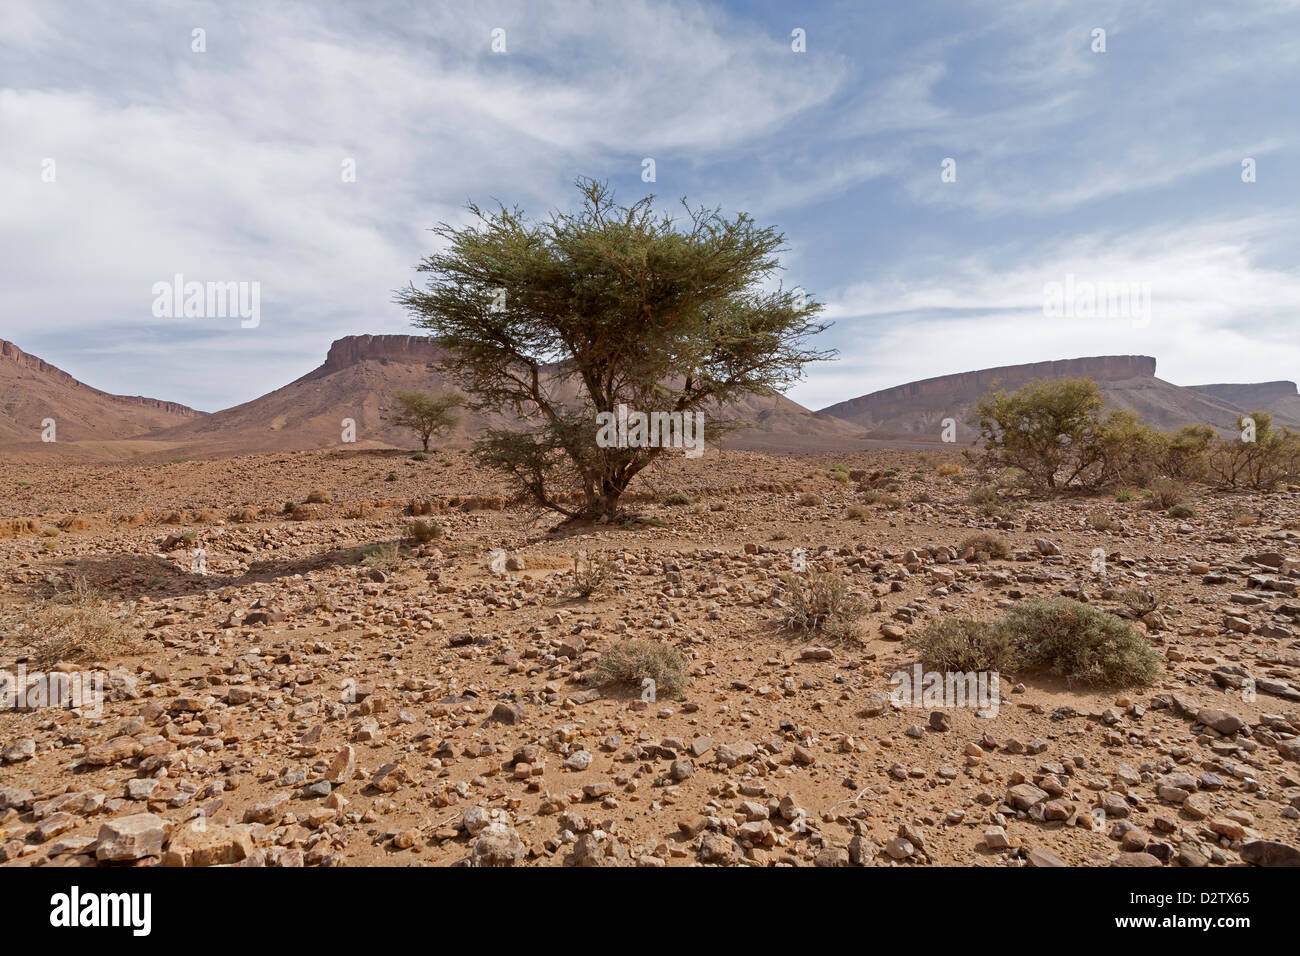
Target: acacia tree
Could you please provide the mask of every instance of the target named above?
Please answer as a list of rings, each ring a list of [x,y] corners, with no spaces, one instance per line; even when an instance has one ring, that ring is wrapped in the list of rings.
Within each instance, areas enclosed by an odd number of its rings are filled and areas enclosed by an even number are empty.
[[[814,320],[822,307],[794,289],[766,287],[778,269],[784,237],[772,228],[759,228],[746,213],[726,218],[716,209],[689,207],[680,221],[654,211],[653,196],[619,207],[608,185],[584,178],[576,183],[584,201],[576,212],[552,212],[545,220],[529,221],[519,209],[468,207],[476,221],[461,229],[443,223],[433,229],[446,248],[423,259],[417,269],[428,276],[425,287],[400,290],[395,297],[444,349],[443,369],[469,394],[471,407],[512,413],[527,424],[527,429],[488,429],[474,445],[480,460],[510,476],[523,498],[572,518],[610,518],[618,512],[619,499],[635,476],[666,452],[663,447],[604,447],[597,443],[596,413],[613,413],[620,404],[646,412],[687,413],[713,409],[742,395],[782,388],[799,379],[806,364],[835,354],[806,348],[804,340],[828,327]]]
[[[1013,467],[1023,472],[1036,487],[1051,490],[1070,485],[1103,460],[1102,438],[1107,424],[1103,417],[1104,404],[1099,385],[1088,379],[1063,379],[1056,381],[1033,380],[1011,394],[1001,390],[987,393],[977,401],[972,421],[978,428],[990,467]]]
[[[392,396],[397,408],[390,420],[392,424],[412,430],[421,438],[424,452],[428,453],[430,438],[435,435],[440,435],[456,426],[461,419],[457,408],[465,403],[465,396],[455,391],[450,390],[433,393],[415,390],[396,390]]]

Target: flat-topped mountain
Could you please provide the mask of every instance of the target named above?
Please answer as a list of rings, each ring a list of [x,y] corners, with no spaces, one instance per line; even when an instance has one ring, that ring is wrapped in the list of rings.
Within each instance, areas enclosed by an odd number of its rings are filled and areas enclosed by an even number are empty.
[[[1099,383],[1109,407],[1133,411],[1145,422],[1160,430],[1174,430],[1185,425],[1208,424],[1223,430],[1231,429],[1238,415],[1260,406],[1272,411],[1276,404],[1279,425],[1300,425],[1300,407],[1292,411],[1285,402],[1264,392],[1252,395],[1259,403],[1243,406],[1215,389],[1239,389],[1238,397],[1244,399],[1249,389],[1266,389],[1266,386],[1225,386],[1181,387],[1155,377],[1156,359],[1150,356],[1123,355],[1090,357],[998,367],[931,378],[888,388],[824,408],[817,413],[846,420],[862,428],[871,439],[939,441],[945,418],[956,419],[958,442],[973,442],[977,433],[967,422],[979,397],[992,388],[1013,390],[1035,379],[1089,378]]]
[[[199,450],[237,452],[339,447],[345,418],[355,423],[357,447],[388,445],[416,447],[411,432],[392,425],[393,393],[400,389],[435,391],[455,387],[438,369],[439,349],[429,337],[411,335],[364,335],[344,337],[333,342],[322,365],[291,383],[251,401],[149,436],[157,441],[199,443]],[[859,446],[860,428],[815,414],[778,393],[766,396],[752,396],[719,411],[716,416],[753,423],[755,427],[727,436],[725,447],[788,451],[829,450]],[[460,427],[445,441],[461,443],[487,427],[517,427],[518,421],[498,412],[465,411]],[[549,368],[550,384],[561,404],[574,393],[574,384],[554,381],[555,368]]]

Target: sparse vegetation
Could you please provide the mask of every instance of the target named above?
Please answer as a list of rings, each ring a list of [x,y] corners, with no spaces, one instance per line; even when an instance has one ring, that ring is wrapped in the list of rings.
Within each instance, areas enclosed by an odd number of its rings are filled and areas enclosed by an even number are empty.
[[[454,390],[448,390],[432,393],[416,390],[397,390],[391,397],[396,407],[390,418],[391,424],[413,431],[421,440],[423,454],[428,452],[431,438],[445,433],[456,427],[461,419],[459,408],[467,403],[466,396]]]
[[[401,569],[403,562],[403,556],[401,546],[397,541],[371,544],[359,550],[356,555],[356,561],[368,568],[386,573],[391,573]]]
[[[612,579],[614,568],[613,560],[606,554],[601,553],[591,557],[575,557],[573,573],[573,594],[583,598],[588,598],[606,589]]]
[[[986,623],[962,618],[942,619],[904,641],[918,652],[923,664],[938,670],[1022,673],[1039,671],[1065,678],[1068,684],[1095,687],[1122,687],[1150,685],[1163,672],[1159,656],[1145,637],[1117,616],[1064,597],[1023,600],[1001,619]]]
[[[782,577],[783,587],[780,598],[783,605],[779,620],[782,626],[790,630],[810,632],[841,640],[857,638],[858,620],[865,609],[863,601],[851,591],[848,585],[840,576],[829,572],[809,571],[805,573],[788,573]]]
[[[639,689],[646,677],[654,681],[658,697],[676,698],[684,691],[689,681],[685,660],[677,649],[668,644],[637,639],[618,640],[602,653],[595,667],[592,679],[597,684],[626,684]]]
[[[694,503],[694,499],[689,495],[684,492],[676,491],[667,495],[664,500],[664,505],[677,507],[688,506]]]
[[[70,584],[58,588],[48,597],[31,606],[6,612],[19,643],[27,647],[34,663],[39,667],[47,667],[59,662],[81,663],[99,661],[112,655],[130,652],[136,645],[122,621],[107,611],[105,598],[82,578],[76,578]]]
[[[1069,684],[1100,687],[1120,687],[1148,685],[1162,673],[1160,658],[1147,639],[1118,617],[1077,601],[1062,597],[1022,601],[1002,619],[999,626],[1009,629],[1011,638],[1020,650],[1026,669],[1039,669],[1064,678]]]
[[[442,538],[444,534],[444,529],[437,521],[418,519],[413,521],[408,525],[407,536],[418,543],[423,543]]]
[[[987,554],[991,558],[1003,559],[1009,556],[1011,549],[1010,544],[1002,537],[983,532],[971,535],[962,540],[958,549],[963,552],[971,548],[977,553]]]

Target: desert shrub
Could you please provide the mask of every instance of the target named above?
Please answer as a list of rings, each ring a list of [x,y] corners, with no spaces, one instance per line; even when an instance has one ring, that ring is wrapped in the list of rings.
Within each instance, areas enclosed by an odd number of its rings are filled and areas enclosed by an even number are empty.
[[[356,561],[368,568],[388,573],[398,570],[402,565],[403,558],[400,543],[394,542],[377,543],[361,548],[356,555]]]
[[[1113,599],[1129,608],[1133,613],[1139,617],[1158,609],[1161,603],[1159,596],[1154,591],[1138,588],[1129,588],[1118,592]]]
[[[968,492],[966,500],[970,504],[982,509],[991,507],[995,509],[1001,506],[1001,497],[997,489],[991,485],[981,485],[973,488]]]
[[[1105,418],[1097,438],[1098,465],[1087,476],[1087,484],[1102,486],[1118,484],[1145,484],[1160,474],[1170,438],[1140,422],[1133,412],[1116,410],[1109,413]]]
[[[959,546],[959,550],[964,552],[967,548],[973,548],[976,553],[984,552],[993,558],[1006,558],[1010,553],[1010,545],[1003,537],[986,533],[976,533],[962,540]]]
[[[1133,501],[1135,497],[1135,494],[1133,490],[1128,488],[1122,488],[1115,493],[1115,500],[1118,502],[1125,503]]]
[[[1151,482],[1149,488],[1151,497],[1150,504],[1152,508],[1163,510],[1182,504],[1188,495],[1188,487],[1186,483],[1177,479],[1160,478]]]
[[[856,635],[857,621],[865,609],[862,600],[853,593],[843,579],[834,573],[811,571],[803,574],[790,573],[783,576],[784,589],[782,596],[784,607],[779,619],[781,625],[791,630],[815,632],[839,639],[850,639]]]
[[[1240,504],[1234,504],[1229,511],[1229,521],[1232,526],[1238,527],[1253,526],[1258,522],[1259,514]]]
[[[846,513],[846,518],[857,520],[865,519],[871,515],[871,511],[866,507],[859,505],[852,505],[847,508]]]
[[[593,557],[585,559],[575,558],[573,574],[573,593],[580,597],[587,598],[604,590],[609,584],[613,574],[614,567],[612,559],[607,554],[599,554]]]
[[[937,475],[944,477],[961,474],[963,470],[960,466],[953,464],[947,463],[939,466],[936,470]]]
[[[245,506],[237,509],[229,515],[230,520],[240,523],[246,523],[256,521],[260,516],[260,510],[251,506]]]
[[[60,536],[60,529],[52,525],[48,525],[41,528],[41,535],[51,538]]]
[[[424,462],[428,461],[430,456],[427,452],[419,451],[410,456],[410,460],[420,462]]]
[[[831,467],[827,476],[838,483],[845,484],[849,482],[850,478],[850,470],[846,465],[837,463]]]
[[[325,504],[332,503],[333,499],[332,495],[328,492],[316,489],[309,492],[305,499],[305,503],[314,504]]]
[[[996,624],[1008,630],[1010,639],[1019,650],[1025,668],[1043,670],[1064,678],[1072,685],[1120,687],[1151,684],[1161,673],[1160,658],[1149,642],[1126,622],[1112,614],[1067,598],[1058,597],[1047,599],[1032,599],[1020,603]]]
[[[1008,631],[995,623],[983,622],[962,618],[946,618],[934,622],[921,631],[909,633],[905,638],[905,644],[918,652],[920,661],[929,669],[946,672],[1016,672],[1020,663],[1020,654]]]
[[[1238,434],[1226,439],[1217,440],[1210,444],[1205,459],[1205,471],[1212,480],[1232,488],[1242,487],[1258,490],[1270,490],[1280,483],[1296,479],[1300,474],[1300,433],[1287,429],[1274,429],[1271,416],[1268,412],[1254,411],[1248,416],[1239,417],[1237,423]]]
[[[933,497],[927,492],[923,491],[913,496],[912,501],[919,504],[924,503],[930,503],[933,501]]]
[[[1197,513],[1194,507],[1180,504],[1174,506],[1168,510],[1167,514],[1171,517],[1177,519],[1189,519],[1195,517]]]
[[[805,492],[798,497],[795,504],[800,507],[807,507],[820,506],[824,504],[823,498],[811,492]]]
[[[417,542],[422,543],[442,538],[444,534],[444,529],[437,521],[418,519],[408,525],[408,537]]]
[[[678,649],[667,644],[635,639],[618,640],[602,653],[594,669],[592,681],[601,684],[615,683],[628,684],[639,688],[646,677],[654,681],[657,695],[676,697],[684,691],[689,681],[686,664]]]
[[[399,480],[399,477],[396,471],[391,471],[387,473],[383,481],[390,482],[395,482]]]
[[[1162,449],[1161,465],[1163,473],[1175,479],[1200,480],[1206,475],[1206,457],[1215,440],[1215,433],[1208,425],[1184,426],[1175,434],[1167,436]]]
[[[100,661],[111,655],[130,652],[136,645],[121,621],[107,611],[103,597],[81,577],[32,606],[13,608],[6,614],[20,643],[29,649],[34,663],[41,668],[62,661],[77,662]]]
[[[1087,520],[1090,528],[1096,531],[1116,531],[1120,529],[1120,523],[1115,519],[1109,515],[1102,512],[1094,512],[1089,515]]]
[[[163,524],[179,524],[183,523],[184,519],[183,515],[178,511],[169,511],[164,514],[159,521]]]
[[[664,504],[668,506],[687,506],[694,503],[694,499],[689,495],[684,492],[676,491],[667,495],[664,500]]]

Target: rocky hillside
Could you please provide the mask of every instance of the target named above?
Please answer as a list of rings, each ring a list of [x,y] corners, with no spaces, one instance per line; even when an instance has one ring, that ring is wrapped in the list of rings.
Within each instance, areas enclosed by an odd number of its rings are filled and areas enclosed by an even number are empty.
[[[204,414],[184,405],[146,397],[114,395],[86,385],[64,371],[22,350],[12,342],[0,339],[0,444],[19,443],[41,443],[42,421],[51,418],[56,422],[56,438],[62,442],[132,438],[154,430],[201,418]]]

